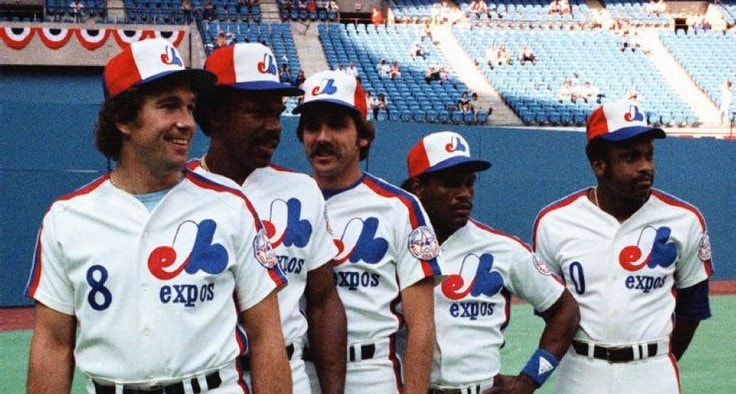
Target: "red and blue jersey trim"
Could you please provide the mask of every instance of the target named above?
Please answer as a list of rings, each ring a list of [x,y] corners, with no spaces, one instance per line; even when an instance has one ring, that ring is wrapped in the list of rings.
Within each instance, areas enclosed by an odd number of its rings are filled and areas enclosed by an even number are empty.
[[[544,216],[553,211],[569,205],[577,200],[582,197],[587,196],[588,187],[587,189],[580,190],[570,194],[556,201],[551,203],[545,207],[538,213],[533,225],[532,234],[532,244],[535,251],[537,241],[536,239],[537,231],[539,223]]]
[[[421,206],[417,198],[404,190],[379,179],[369,174],[364,175],[363,182],[367,187],[380,196],[390,198],[395,198],[402,202],[409,214],[410,224],[413,229],[422,226],[429,226],[428,221],[425,217],[422,212]],[[441,275],[441,271],[438,263],[436,257],[430,260],[421,260],[422,267],[425,277]]]

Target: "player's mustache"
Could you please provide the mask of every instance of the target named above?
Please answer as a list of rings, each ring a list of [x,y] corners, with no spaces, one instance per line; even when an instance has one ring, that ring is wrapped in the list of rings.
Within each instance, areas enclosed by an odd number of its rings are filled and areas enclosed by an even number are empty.
[[[319,143],[314,146],[314,147],[312,151],[311,156],[322,155],[336,155],[337,153],[336,149],[331,144],[327,143]]]

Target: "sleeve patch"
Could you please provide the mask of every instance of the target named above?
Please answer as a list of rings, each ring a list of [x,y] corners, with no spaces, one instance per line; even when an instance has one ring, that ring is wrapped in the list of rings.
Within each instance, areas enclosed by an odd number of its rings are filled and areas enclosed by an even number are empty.
[[[552,272],[545,261],[540,257],[537,254],[533,254],[532,260],[536,269],[542,274],[546,276],[551,276]]]
[[[698,252],[698,257],[701,261],[706,262],[711,260],[711,246],[708,234],[707,233],[703,233],[700,238]]]
[[[277,263],[277,257],[270,242],[265,230],[264,229],[260,229],[253,242],[255,256],[261,265],[269,269],[273,268]]]
[[[410,252],[415,258],[422,260],[430,260],[436,257],[439,253],[439,246],[436,235],[432,229],[426,226],[421,226],[414,229],[410,235],[408,244]]]

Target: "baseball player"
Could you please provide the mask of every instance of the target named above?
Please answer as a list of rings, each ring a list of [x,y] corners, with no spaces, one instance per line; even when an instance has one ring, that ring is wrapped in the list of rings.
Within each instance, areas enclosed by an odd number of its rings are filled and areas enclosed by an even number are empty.
[[[564,287],[559,277],[552,274],[543,262],[517,237],[507,235],[471,218],[476,173],[490,169],[491,162],[471,158],[469,143],[460,135],[449,130],[427,135],[415,144],[407,156],[409,178],[403,185],[419,198],[436,230],[441,252],[439,258],[441,270],[446,277],[434,292],[437,337],[432,366],[430,394],[497,392],[532,392],[550,376],[569,347],[579,319],[579,310],[573,297]],[[510,296],[514,294],[528,302],[547,319],[539,347],[518,376],[500,375],[500,348],[504,343],[503,330],[509,322]]]
[[[186,70],[181,55],[167,39],[150,39],[130,44],[108,62],[104,70],[105,99],[95,130],[97,148],[109,159],[117,161],[115,169],[78,190],[55,201],[48,210],[39,231],[34,263],[26,294],[36,300],[36,325],[31,342],[28,384],[28,392],[69,392],[75,364],[87,376],[86,391],[99,394],[141,392],[178,393],[247,393],[236,359],[247,347],[253,355],[254,388],[268,392],[289,392],[291,383],[279,322],[276,290],[287,283],[261,223],[244,194],[185,170],[188,151],[196,129],[193,114],[197,92],[214,83],[214,76],[203,70]],[[236,330],[239,316],[250,335],[249,342]]]
[[[335,288],[331,261],[338,251],[327,226],[324,199],[314,180],[307,175],[290,171],[269,163],[281,135],[280,116],[284,109],[283,95],[302,95],[302,90],[278,82],[275,58],[270,49],[259,43],[238,43],[214,51],[206,61],[205,69],[217,75],[217,87],[203,95],[194,114],[205,134],[212,138],[206,157],[189,164],[195,172],[231,183],[247,195],[264,223],[282,269],[287,275],[289,285],[279,293],[279,306],[287,356],[290,360],[294,393],[306,393],[311,390],[302,355],[307,332],[323,393],[343,393],[345,372],[346,322],[344,308]],[[300,310],[300,301],[303,297],[307,300],[305,313]],[[247,354],[243,359],[245,371],[250,360]]]
[[[434,284],[433,277],[439,274],[437,262],[438,246],[434,232],[421,206],[414,196],[360,169],[360,161],[366,158],[375,134],[374,126],[366,120],[367,108],[363,90],[357,78],[335,71],[325,71],[310,76],[303,85],[305,93],[303,101],[293,112],[301,114],[296,136],[302,141],[316,181],[325,197],[333,233],[340,247],[335,263],[335,281],[346,311],[348,330],[346,393],[397,393],[403,389],[408,393],[427,393],[434,335],[432,291]],[[408,335],[403,366],[403,383],[401,373],[402,364],[396,353],[396,332],[405,323]]]
[[[579,303],[581,312],[580,327],[556,377],[557,393],[678,393],[679,387],[677,360],[684,354],[700,320],[709,318],[708,279],[712,275],[711,250],[704,218],[694,206],[652,187],[655,172],[653,139],[665,137],[664,130],[647,126],[642,107],[622,101],[605,104],[592,112],[587,121],[587,156],[598,185],[574,193],[542,209],[534,223],[533,240],[535,249],[565,281],[567,287]]]

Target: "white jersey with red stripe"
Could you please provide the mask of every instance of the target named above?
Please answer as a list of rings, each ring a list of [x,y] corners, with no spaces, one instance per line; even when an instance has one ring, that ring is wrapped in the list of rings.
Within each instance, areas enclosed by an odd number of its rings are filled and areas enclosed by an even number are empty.
[[[435,321],[437,333],[436,347],[434,352],[431,382],[433,386],[456,387],[490,381],[500,370],[500,348],[504,343],[503,330],[509,322],[510,296],[514,295],[528,301],[537,311],[544,312],[558,300],[564,289],[563,281],[551,272],[531,250],[529,246],[516,237],[505,234],[471,219],[466,225],[455,232],[440,246],[440,267],[445,278],[440,286],[435,287]]]
[[[236,328],[238,310],[247,310],[287,283],[256,213],[242,192],[221,185],[185,170],[184,176],[150,212],[136,197],[113,186],[106,175],[73,193],[54,202],[45,216],[38,237],[34,265],[26,294],[54,310],[76,317],[80,327],[75,350],[76,365],[88,376],[121,383],[152,383],[185,377],[230,364],[248,346]]]
[[[322,194],[313,178],[305,174],[294,172],[275,165],[254,170],[240,187],[253,205],[262,221],[278,259],[280,267],[287,277],[288,285],[278,294],[283,334],[286,344],[304,343],[307,330],[307,321],[299,306],[307,284],[307,274],[328,262],[337,254],[337,248],[327,226],[325,204]],[[200,161],[191,161],[188,167],[195,172],[219,181],[225,179],[235,185],[234,181],[202,169]]]
[[[654,341],[669,337],[672,331],[677,289],[691,287],[709,278],[712,274],[710,245],[705,220],[694,206],[655,189],[642,207],[622,223],[599,208],[587,198],[587,190],[581,190],[554,203],[540,211],[534,225],[534,247],[538,254],[559,274],[564,277],[567,287],[580,304],[581,320],[576,339],[611,346]]]
[[[397,308],[401,291],[425,278],[440,275],[439,267],[436,259],[438,248],[434,231],[424,210],[416,197],[367,173],[355,185],[339,191],[324,191],[330,223],[341,250],[335,260],[335,278],[338,291],[346,311],[348,330],[348,345],[375,342],[387,338],[393,341],[402,319]]]

